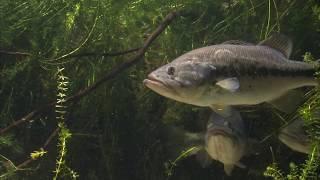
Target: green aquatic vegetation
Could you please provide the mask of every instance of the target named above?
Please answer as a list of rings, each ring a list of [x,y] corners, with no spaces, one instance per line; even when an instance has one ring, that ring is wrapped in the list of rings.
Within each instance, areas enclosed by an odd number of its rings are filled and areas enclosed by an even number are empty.
[[[318,177],[317,171],[319,166],[320,159],[318,154],[319,150],[318,149],[318,145],[314,145],[312,151],[308,157],[304,164],[296,165],[290,162],[289,167],[290,169],[288,174],[286,174],[279,168],[277,163],[275,163],[275,162],[267,167],[264,173],[265,176],[271,177],[276,180],[295,180],[297,179],[302,180],[317,179]]]
[[[264,173],[265,176],[267,176],[271,177],[276,180],[281,180],[285,179],[283,173],[283,171],[282,173],[280,169],[279,171],[278,165],[277,163],[273,163],[267,167],[265,172]]]
[[[0,154],[1,162],[1,170],[2,172],[4,168],[5,170],[5,172],[0,175],[0,179],[6,179],[4,180],[11,179],[17,179],[16,176],[15,177],[17,171],[20,170],[11,160]]]
[[[178,162],[190,156],[191,153],[196,152],[201,148],[197,147],[192,147],[190,148],[189,148],[181,152],[178,157],[174,160],[173,161],[169,160],[169,161],[165,163],[165,173],[167,177],[167,179],[171,179],[169,178],[173,175],[174,169],[178,164]]]
[[[301,176],[299,177],[301,180],[312,179],[316,179],[318,178],[318,174],[317,172],[319,165],[320,160],[319,155],[319,145],[317,142],[313,147],[313,149],[310,155],[309,156],[307,161],[303,164]]]
[[[56,117],[56,119],[58,123],[59,132],[58,133],[59,138],[58,139],[58,156],[56,162],[56,167],[54,171],[54,175],[53,179],[55,180],[57,179],[69,177],[75,180],[78,176],[78,174],[74,171],[68,167],[65,159],[67,154],[67,143],[70,139],[72,134],[70,132],[65,123],[65,116],[67,112],[66,99],[68,90],[69,82],[69,78],[63,74],[64,68],[59,68],[58,66],[56,77],[57,75],[57,99],[55,107]],[[46,152],[36,152],[37,157],[41,157]]]
[[[66,29],[70,31],[75,24],[75,19],[79,14],[79,10],[81,6],[80,3],[76,3],[75,6],[74,6],[72,11],[66,13]]]
[[[146,179],[161,180],[167,178],[166,170],[163,164],[167,159],[163,141],[157,137],[157,125],[165,122],[181,125],[189,130],[196,131],[203,129],[206,118],[205,108],[198,108],[165,99],[147,90],[142,83],[147,74],[157,67],[192,49],[234,39],[257,42],[277,30],[293,38],[294,46],[292,58],[299,60],[303,52],[310,51],[318,59],[320,46],[319,42],[320,8],[316,0],[306,1],[246,0],[187,0],[183,1],[167,0],[162,1],[152,0],[145,1],[111,0],[80,0],[62,1],[44,0],[40,1],[4,0],[0,4],[0,82],[0,155],[0,177],[11,179],[47,179],[55,176],[59,179],[70,179],[78,174],[81,179],[101,179],[114,180],[123,179],[142,180]],[[64,104],[65,108],[52,106],[40,112],[35,110],[56,101],[56,65],[65,66],[65,72],[72,81],[65,94],[69,95],[91,86],[101,79],[116,66],[135,55],[143,43],[158,26],[169,12],[184,10],[183,15],[175,19],[148,48],[147,52],[134,67],[113,77],[110,81],[102,83],[94,91],[75,103]],[[216,168],[196,169],[200,166],[196,162],[185,165],[185,161],[172,161],[181,168],[173,166],[172,175],[178,179],[216,179],[223,176]],[[253,160],[253,164],[263,164],[257,171],[258,177],[252,178],[241,170],[234,172],[234,179],[263,179],[262,172],[265,168],[264,160]],[[50,143],[41,149],[42,144],[46,142],[53,130],[59,127],[63,127]],[[18,123],[34,111],[35,116],[3,133],[8,125]],[[310,134],[316,134],[317,124],[312,122]],[[57,115],[65,114],[63,123],[57,123]],[[265,123],[273,130],[279,127],[277,123]],[[254,123],[266,122],[262,113]],[[33,159],[27,166],[19,167],[27,159]],[[113,56],[108,55],[126,51],[131,49],[137,50]],[[283,161],[286,157],[278,157],[280,168]],[[186,178],[175,173],[182,171]],[[297,164],[296,169],[304,168]],[[253,167],[249,162],[248,168]],[[55,113],[57,109],[61,114]]]
[[[267,167],[264,175],[272,178],[278,180],[286,179],[291,180],[299,179],[303,180],[310,179],[317,179],[318,177],[317,171],[319,170],[320,160],[319,154],[320,132],[320,121],[319,117],[320,107],[320,88],[316,88],[310,92],[312,94],[306,102],[300,107],[295,115],[301,116],[305,123],[306,132],[307,132],[312,143],[312,150],[303,164],[296,165],[290,162],[289,166],[290,170],[288,174],[286,174],[279,168],[275,162]],[[307,62],[317,64],[311,53],[307,52],[304,56],[304,61]],[[319,72],[316,73],[316,78],[319,79]]]
[[[46,151],[42,148],[41,147],[39,151],[35,151],[30,154],[31,159],[35,160],[41,157],[47,153],[47,151]]]

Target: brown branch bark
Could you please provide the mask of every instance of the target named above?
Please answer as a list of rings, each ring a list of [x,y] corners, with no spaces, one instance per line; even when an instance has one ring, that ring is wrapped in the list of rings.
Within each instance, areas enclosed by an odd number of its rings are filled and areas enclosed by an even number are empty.
[[[78,58],[92,56],[109,56],[109,57],[125,55],[129,53],[135,52],[139,50],[141,48],[139,47],[140,48],[135,48],[123,51],[118,52],[104,53],[97,53],[93,52],[81,53],[68,56],[62,59],[73,58]]]
[[[32,56],[32,54],[25,52],[18,52],[8,51],[0,50],[0,54],[10,55],[23,56]]]
[[[45,142],[41,148],[45,150],[47,149],[47,147],[53,139],[58,133],[60,128],[58,126],[50,135]],[[32,162],[36,160],[37,159],[33,159],[31,158],[29,159],[28,159],[23,162],[16,167],[18,168],[22,168],[26,166]]]
[[[144,55],[150,45],[179,14],[180,13],[175,11],[168,14],[157,28],[146,40],[143,45],[138,51],[135,56],[134,56],[127,61],[115,67],[109,72],[105,73],[106,75],[102,78],[90,86],[79,91],[66,99],[67,102],[76,101],[80,99],[91,92],[97,88],[102,84],[107,81],[114,78],[116,75],[130,67],[138,62]],[[52,102],[31,112],[22,118],[14,122],[7,127],[2,129],[0,129],[0,135],[1,135],[5,133],[14,127],[15,127],[25,122],[27,122],[44,110],[49,108],[56,104],[54,103],[56,102]]]
[[[1,129],[0,130],[0,135],[1,135],[6,132],[13,128],[14,127],[18,126],[23,123],[30,121],[30,120],[41,112],[45,110],[54,105],[55,105],[55,102],[51,102],[53,103],[50,103],[44,106],[42,106],[36,109],[29,113],[25,116],[20,119],[15,121],[6,127]]]
[[[139,50],[136,55],[129,60],[115,67],[108,73],[102,78],[93,84],[89,87],[82,90],[68,98],[67,101],[73,101],[79,99],[85,95],[89,93],[95,89],[103,83],[113,78],[119,73],[137,63],[144,55],[150,45],[172,21],[174,18],[178,16],[178,12],[174,12],[176,11],[170,13],[166,16],[164,20],[158,27],[146,40],[143,45]]]
[[[138,51],[141,47],[137,47],[139,48],[134,48],[123,51],[116,52],[104,53],[90,52],[75,54],[70,55],[63,58],[61,59],[75,58],[79,58],[91,56],[107,56],[111,57],[116,56],[126,55],[126,54]],[[23,56],[36,56],[32,54],[31,53],[23,52],[18,52],[8,51],[0,50],[0,54],[8,55]]]

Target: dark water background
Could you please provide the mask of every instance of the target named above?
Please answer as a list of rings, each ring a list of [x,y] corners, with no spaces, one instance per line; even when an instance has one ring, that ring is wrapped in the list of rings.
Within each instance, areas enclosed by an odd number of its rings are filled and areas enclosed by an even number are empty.
[[[28,159],[31,152],[38,150],[43,146],[57,126],[55,107],[40,109],[50,103],[56,101],[57,87],[57,67],[65,67],[64,73],[70,83],[66,92],[69,97],[93,85],[120,64],[131,59],[137,52],[120,55],[103,54],[123,51],[142,46],[144,40],[151,34],[171,11],[183,11],[182,15],[175,18],[171,23],[149,47],[144,57],[140,57],[138,63],[118,73],[111,79],[102,83],[82,97],[66,104],[65,124],[73,136],[68,141],[63,172],[58,179],[72,179],[67,166],[79,174],[79,179],[132,180],[171,180],[268,179],[262,175],[267,166],[275,161],[284,172],[288,171],[290,161],[298,164],[304,162],[307,156],[293,151],[281,144],[273,134],[283,123],[272,111],[269,105],[262,105],[250,107],[239,107],[250,137],[259,140],[270,137],[256,148],[258,154],[244,157],[241,161],[248,167],[245,169],[235,168],[231,178],[224,175],[222,163],[214,162],[207,168],[202,168],[193,155],[178,162],[170,178],[166,173],[165,165],[170,159],[170,149],[165,148],[167,141],[160,132],[163,124],[179,126],[191,132],[203,131],[211,110],[207,108],[201,108],[173,101],[160,96],[143,86],[142,82],[149,72],[192,49],[231,40],[241,40],[256,43],[264,39],[274,32],[280,32],[289,36],[295,42],[291,59],[302,60],[305,53],[310,52],[314,58],[320,58],[320,10],[319,1],[314,0],[306,1],[291,0],[281,1],[243,0],[215,1],[208,0],[164,1],[91,0],[75,1],[21,1],[2,0],[0,9],[0,128],[4,128],[35,110],[39,110],[32,118],[0,134],[0,175],[5,179],[53,179],[59,150],[57,138],[53,138],[45,148],[47,152],[43,157],[29,163],[21,169],[15,169],[9,160],[16,166]]]

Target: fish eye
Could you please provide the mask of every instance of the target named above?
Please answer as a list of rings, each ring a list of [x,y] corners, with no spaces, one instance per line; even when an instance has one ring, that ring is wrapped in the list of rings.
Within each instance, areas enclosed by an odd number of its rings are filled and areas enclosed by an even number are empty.
[[[171,66],[167,69],[168,76],[169,75],[174,75],[175,71],[175,68]]]

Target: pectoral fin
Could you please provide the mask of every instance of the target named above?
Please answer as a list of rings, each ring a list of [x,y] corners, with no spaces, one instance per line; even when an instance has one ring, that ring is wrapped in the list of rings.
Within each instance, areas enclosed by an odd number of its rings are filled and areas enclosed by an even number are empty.
[[[236,166],[243,169],[246,168],[246,165],[245,165],[240,162],[238,162],[237,161]]]
[[[229,176],[231,176],[231,174],[234,168],[234,164],[224,164],[224,169],[225,173]]]
[[[221,80],[216,83],[216,85],[220,86],[222,88],[231,92],[235,92],[239,89],[240,85],[238,78],[234,77],[230,78],[228,78]]]

